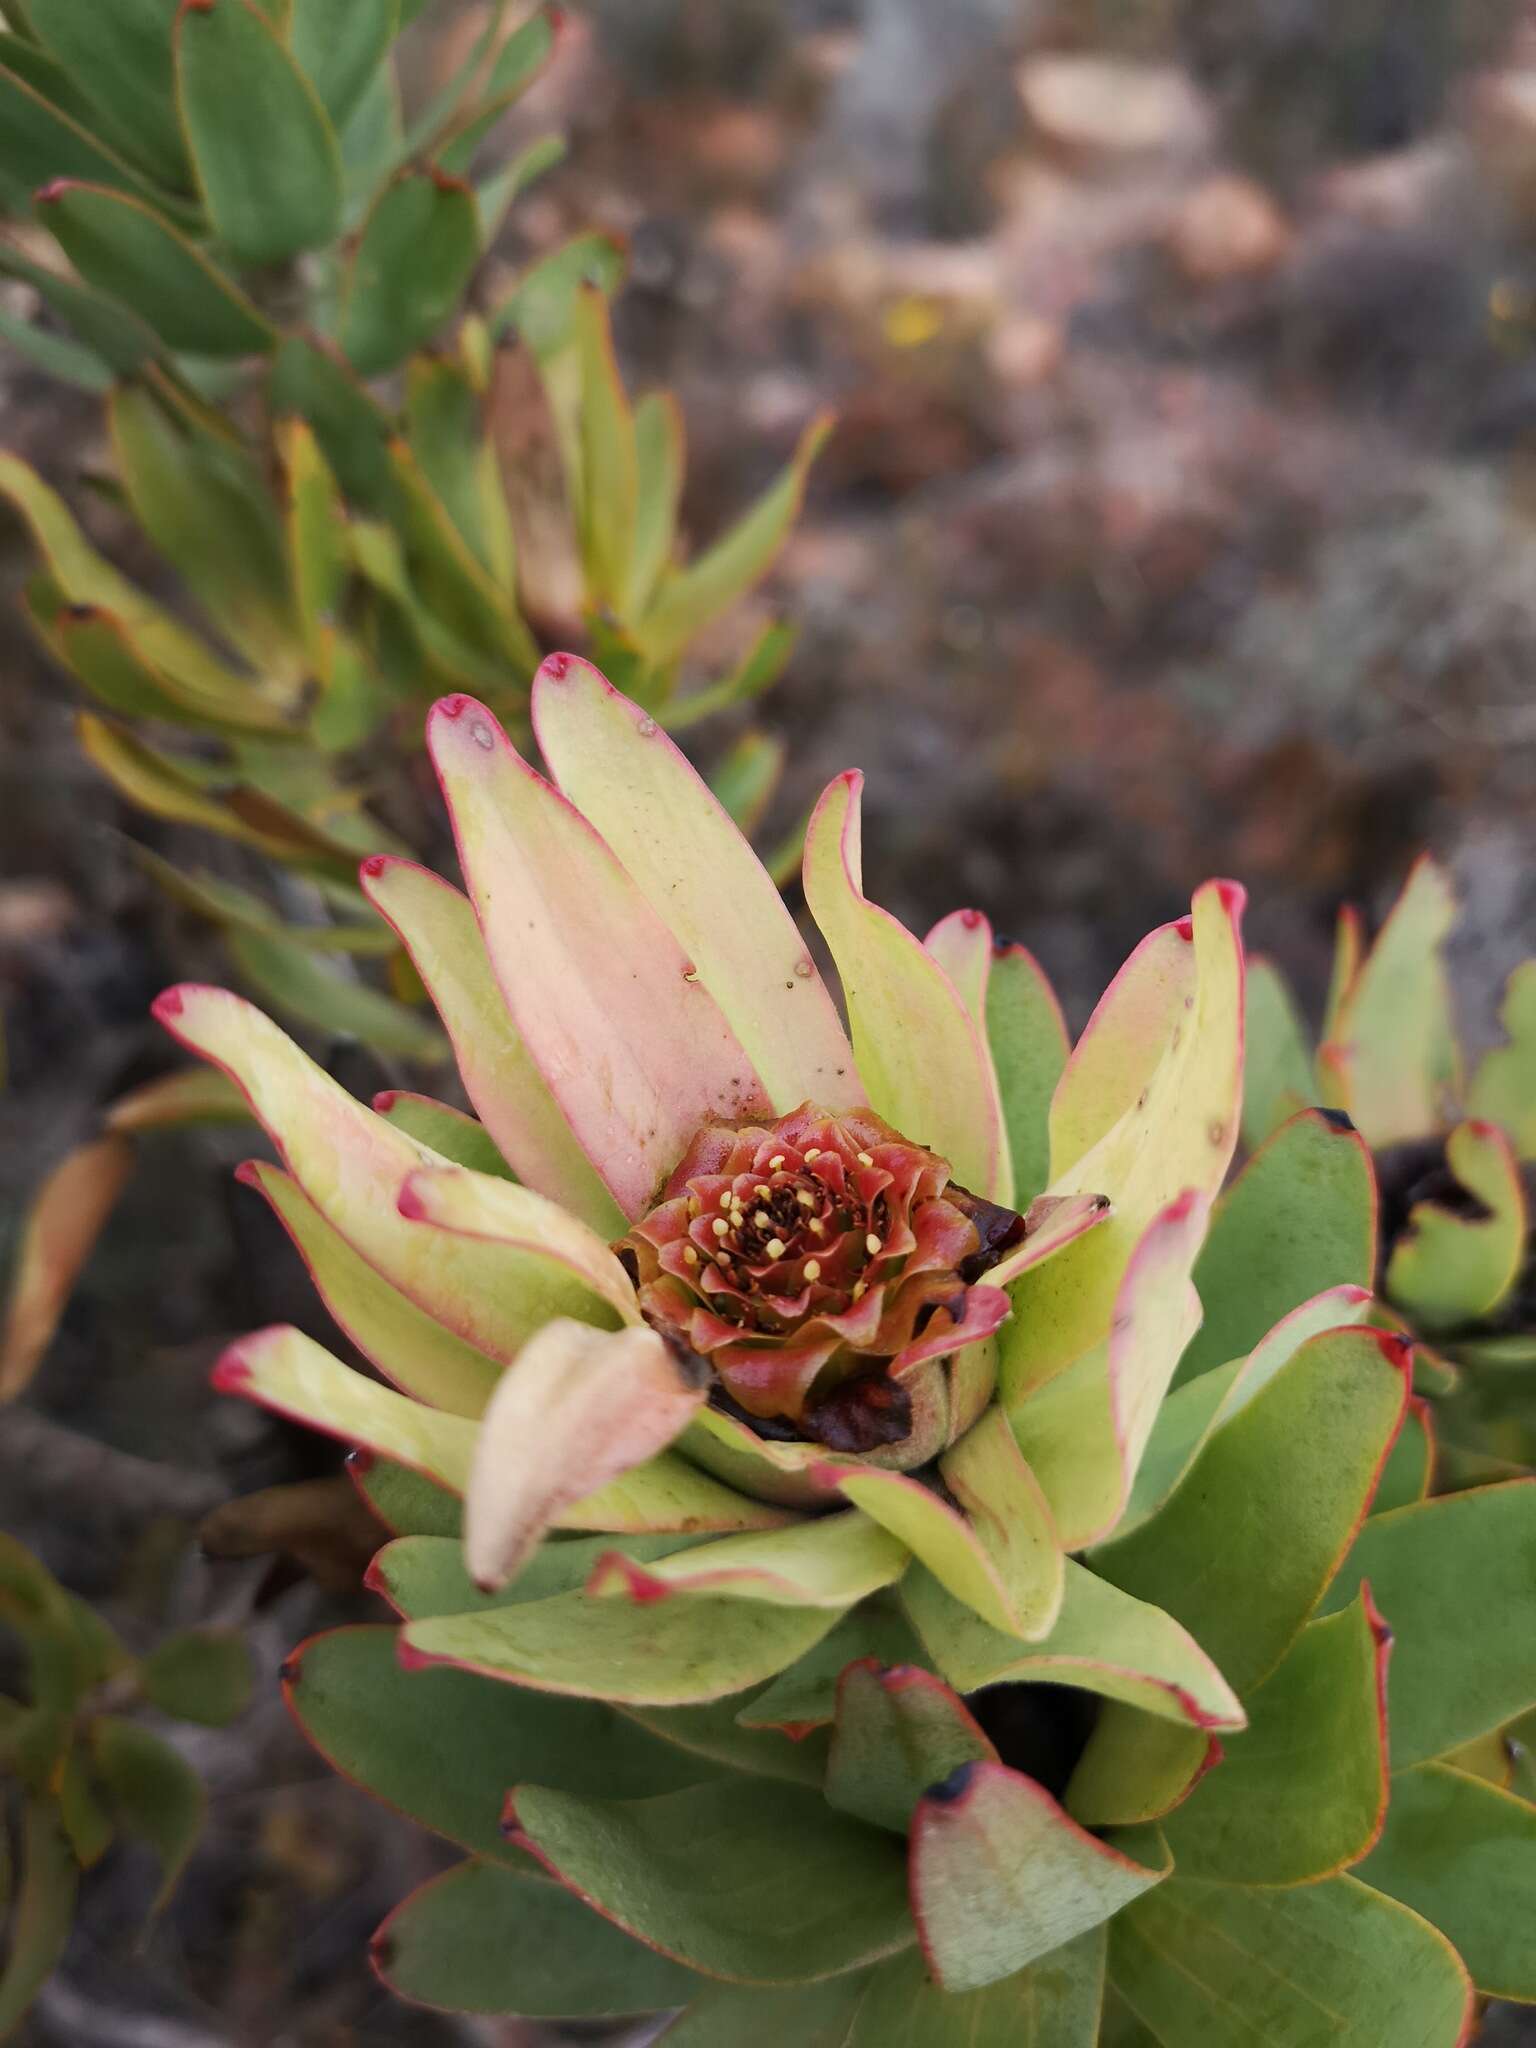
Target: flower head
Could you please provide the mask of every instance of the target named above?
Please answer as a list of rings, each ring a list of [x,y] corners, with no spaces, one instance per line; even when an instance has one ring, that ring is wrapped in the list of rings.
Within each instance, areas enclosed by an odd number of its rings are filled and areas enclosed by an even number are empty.
[[[807,1105],[767,1126],[701,1129],[668,1183],[663,1201],[628,1233],[620,1252],[633,1263],[641,1310],[654,1327],[672,1332],[711,1363],[726,1394],[752,1417],[802,1424],[804,1434],[841,1450],[868,1450],[910,1433],[910,1401],[901,1383],[920,1366],[992,1332],[1007,1316],[1007,1298],[998,1288],[972,1286],[1007,1244],[1023,1240],[1024,1218],[978,1201],[951,1183],[947,1163],[865,1111],[833,1116]],[[990,1248],[984,1248],[977,1216],[994,1218]]]

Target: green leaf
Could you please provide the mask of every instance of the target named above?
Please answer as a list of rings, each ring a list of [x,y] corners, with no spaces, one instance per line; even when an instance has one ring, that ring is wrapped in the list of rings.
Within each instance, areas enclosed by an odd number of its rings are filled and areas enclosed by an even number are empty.
[[[140,1682],[145,1695],[154,1706],[175,1718],[221,1728],[244,1712],[250,1701],[254,1680],[250,1651],[243,1637],[233,1629],[201,1628],[171,1636],[158,1645],[141,1666]]]
[[[141,321],[115,301],[67,275],[35,263],[11,247],[0,242],[0,275],[17,279],[31,285],[51,311],[67,324],[91,353],[118,374],[128,375],[140,369],[155,350],[154,337]]]
[[[1434,1475],[1436,1447],[1429,1402],[1415,1395],[1411,1399],[1401,1432],[1387,1460],[1372,1500],[1371,1514],[1379,1515],[1422,1500],[1430,1491]]]
[[[297,414],[311,425],[326,458],[349,498],[367,510],[376,510],[389,501],[393,488],[388,456],[389,423],[380,408],[348,369],[318,344],[298,335],[283,339],[272,365],[267,397],[274,415]]]
[[[1433,1763],[1395,1776],[1383,1836],[1355,1873],[1360,1880],[1420,1913],[1448,1937],[1464,1960],[1481,1994],[1536,2003],[1536,1959],[1529,1933],[1536,1920],[1536,1806],[1456,1769]]]
[[[1526,1255],[1528,1215],[1520,1168],[1508,1135],[1493,1124],[1471,1121],[1458,1124],[1446,1140],[1446,1165],[1475,1207],[1446,1205],[1432,1199],[1415,1203],[1391,1253],[1385,1280],[1386,1296],[1431,1336],[1492,1314],[1515,1285]]]
[[[996,1759],[996,1751],[961,1700],[932,1674],[912,1667],[885,1669],[872,1658],[850,1666],[839,1681],[836,1716],[826,1774],[828,1804],[870,1823],[905,1835],[918,1802],[929,1789],[969,1763]]]
[[[1245,1064],[1242,1137],[1248,1151],[1256,1151],[1279,1127],[1310,1103],[1316,1094],[1312,1057],[1302,1019],[1288,985],[1274,964],[1265,958],[1248,957],[1245,999]]]
[[[216,236],[238,258],[252,264],[277,263],[332,241],[341,229],[342,175],[338,143],[317,94],[264,15],[247,0],[196,0],[176,16],[175,49],[179,103],[197,178]],[[353,0],[355,13],[367,0]]]
[[[1471,1115],[1506,1128],[1521,1159],[1536,1160],[1536,961],[1527,961],[1513,971],[1507,984],[1499,1016],[1508,1042],[1488,1052],[1473,1074],[1466,1104]]]
[[[1354,1535],[1405,1409],[1407,1347],[1378,1331],[1347,1328],[1311,1338],[1210,1438],[1172,1496],[1147,1521],[1094,1552],[1094,1568],[1123,1590],[1163,1608],[1191,1631],[1242,1696],[1274,1669],[1314,1608]]]
[[[756,1697],[737,1708],[736,1719],[744,1729],[769,1728],[798,1734],[833,1721],[839,1678],[852,1663],[871,1659],[885,1666],[922,1665],[925,1655],[923,1646],[894,1596],[879,1593],[850,1611],[833,1629],[786,1668]]]
[[[709,773],[710,787],[744,837],[750,838],[761,823],[780,780],[788,754],[784,740],[753,729],[742,735]]]
[[[332,1035],[357,1039],[381,1052],[434,1065],[447,1059],[447,1043],[435,1025],[410,1008],[355,977],[323,963],[310,948],[273,933],[234,929],[227,934],[230,953],[243,979],[281,1013]]]
[[[335,1629],[304,1644],[285,1668],[285,1696],[306,1735],[334,1769],[379,1800],[440,1835],[494,1861],[522,1861],[499,1827],[508,1785],[521,1779],[617,1799],[673,1791],[714,1775],[714,1766],[658,1740],[597,1701],[551,1697],[446,1669],[406,1672],[397,1658],[398,1631],[386,1626]]]
[[[10,1921],[8,1951],[0,1977],[0,2040],[10,2039],[62,1954],[72,1922],[79,1872],[52,1802],[34,1798],[27,1802],[24,1815],[20,1873]]]
[[[172,34],[179,0],[117,0],[105,10],[93,0],[44,0],[35,10],[35,28],[75,86],[93,102],[102,127],[128,155],[142,162],[158,180],[176,190],[187,189],[187,156],[173,95]]]
[[[1190,1190],[1153,1218],[1129,1256],[1115,1295],[1107,1340],[1043,1385],[1029,1390],[1009,1408],[1007,1417],[1020,1448],[1042,1487],[1062,1549],[1077,1551],[1110,1534],[1120,1522],[1131,1498],[1134,1481],[1178,1361],[1200,1321],[1200,1303],[1190,1279],[1210,1213],[1206,1203]]]
[[[1170,1720],[1202,1727],[1242,1725],[1242,1711],[1232,1690],[1200,1644],[1165,1611],[1127,1595],[1071,1559],[1067,1559],[1065,1598],[1057,1625],[1041,1643],[1025,1644],[992,1628],[950,1596],[926,1570],[915,1566],[903,1581],[902,1598],[933,1661],[956,1690],[967,1694],[986,1685],[1008,1682],[1065,1684],[1135,1705]]]
[[[446,1158],[475,1171],[507,1179],[516,1178],[484,1126],[465,1113],[427,1097],[407,1091],[388,1091],[374,1101],[373,1108],[393,1125]]]
[[[157,213],[137,200],[103,188],[99,182],[55,185],[44,196],[39,216],[86,282],[131,307],[171,348],[217,359],[269,353],[277,344],[277,333],[249,298],[195,246]]]
[[[77,1861],[84,1870],[93,1868],[111,1844],[114,1832],[112,1820],[100,1798],[83,1744],[77,1740],[68,1749],[58,1770],[56,1789],[59,1817]]]
[[[662,2048],[763,2048],[767,2042],[798,2048],[1096,2048],[1103,1985],[1104,1939],[1097,1929],[1002,1982],[963,1996],[944,1992],[931,1981],[921,1955],[911,1951],[869,1970],[789,1993],[711,1985],[661,2037]]]
[[[364,1500],[389,1530],[398,1535],[462,1536],[462,1499],[398,1463],[356,1450],[347,1459],[347,1467]]]
[[[708,623],[712,622],[761,580],[780,551],[800,513],[809,470],[831,430],[831,419],[819,415],[804,431],[790,464],[728,532],[686,566],[662,578],[651,606],[633,628],[637,642],[650,661],[660,663],[675,659]]]
[[[158,1915],[172,1895],[201,1834],[206,1810],[206,1794],[198,1775],[169,1744],[139,1724],[112,1714],[94,1719],[91,1738],[96,1767],[122,1829],[146,1841],[160,1862],[161,1884],[148,1912]]]
[[[631,1562],[628,1542],[615,1544],[593,1576],[589,1590],[598,1595],[630,1598],[642,1604],[670,1596],[731,1598],[774,1605],[833,1608],[839,1613],[902,1576],[911,1553],[876,1520],[856,1512],[821,1517],[780,1529],[728,1536],[652,1567]]]
[[[242,844],[252,846],[276,860],[299,868],[346,872],[351,860],[322,856],[315,842],[321,835],[307,835],[301,821],[274,804],[251,805],[265,830],[240,815],[250,794],[238,786],[216,796],[192,771],[193,763],[176,760],[138,740],[131,732],[88,714],[81,714],[76,723],[83,751],[126,797],[150,814],[180,823],[197,825]]]
[[[825,1775],[828,1743],[825,1731],[815,1730],[794,1739],[775,1727],[762,1730],[743,1727],[737,1718],[742,1710],[741,1696],[737,1695],[699,1706],[663,1709],[625,1707],[620,1710],[650,1732],[692,1754],[752,1775],[820,1788]],[[555,1549],[571,1547],[564,1542]]]
[[[86,122],[69,112],[44,85],[42,65],[22,60],[13,45],[0,65],[0,171],[18,186],[17,205],[22,191],[41,197],[60,179],[85,179],[104,187],[148,197],[148,186],[136,170],[97,136],[95,117]]]
[[[1215,1208],[1207,1240],[1193,1274],[1205,1313],[1202,1327],[1188,1346],[1175,1377],[1176,1387],[1216,1366],[1247,1355],[1272,1327],[1302,1303],[1343,1284],[1369,1288],[1374,1284],[1376,1253],[1376,1190],[1371,1157],[1357,1134],[1315,1108],[1294,1115],[1255,1153]]]
[[[359,108],[387,58],[399,27],[399,0],[293,0],[287,40],[294,59],[310,81],[336,129],[342,131]]]
[[[1363,1580],[1394,1635],[1390,1696],[1391,1757],[1394,1770],[1443,1755],[1536,1705],[1536,1481],[1518,1480],[1414,1504],[1367,1521],[1325,1598],[1330,1613],[1350,1601]]]
[[[440,173],[409,172],[385,190],[368,216],[348,273],[339,330],[341,346],[352,366],[365,377],[395,368],[443,324],[466,288],[483,250],[474,193],[466,184]]]
[[[298,629],[280,520],[257,464],[242,447],[176,420],[143,386],[124,385],[114,394],[107,412],[114,451],[132,508],[144,531],[183,578],[215,626],[256,665],[281,668],[296,665]]]
[[[1441,1104],[1456,1063],[1443,946],[1454,918],[1455,903],[1448,877],[1427,854],[1416,863],[1400,896],[1342,998],[1319,1057],[1319,1069],[1329,1087],[1328,1099],[1349,1111],[1367,1143],[1375,1150],[1434,1133],[1441,1121]]]
[[[1089,1827],[1130,1826],[1159,1821],[1179,1807],[1204,1773],[1220,1763],[1225,1741],[1199,1727],[1159,1719],[1120,1701],[1105,1701],[1068,1783],[1063,1803],[1076,1820]]]
[[[505,663],[514,663],[519,686],[538,664],[538,650],[518,612],[515,590],[500,586],[482,566],[466,544],[406,443],[396,442],[390,456],[397,487],[397,515],[414,586],[447,630],[481,655],[493,657],[494,695],[506,692]],[[519,705],[527,701],[519,687]]]
[[[1304,1628],[1283,1661],[1265,1682],[1244,1699],[1249,1727],[1223,1739],[1224,1758],[1162,1824],[1181,1875],[1240,1884],[1281,1885],[1311,1882],[1353,1864],[1376,1838],[1386,1804],[1386,1688],[1389,1635],[1363,1593],[1348,1608]]]
[[[423,1662],[447,1663],[545,1691],[580,1694],[630,1704],[664,1706],[703,1703],[758,1684],[795,1661],[830,1629],[837,1615],[827,1609],[701,1598],[663,1600],[652,1607],[570,1593],[510,1608],[414,1623],[404,1632],[407,1649]]]
[[[581,462],[575,505],[589,606],[621,612],[633,575],[639,481],[634,422],[615,358],[607,298],[598,288],[586,286],[576,299],[575,329],[580,375],[579,431]]]
[[[1070,1047],[1056,995],[1034,957],[1022,946],[1000,940],[994,947],[986,998],[986,1032],[997,1073],[1018,1195],[1025,1197],[1044,1188],[1049,1178],[1048,1109]]]
[[[513,1582],[487,1593],[470,1576],[461,1539],[454,1537],[410,1536],[396,1539],[378,1552],[369,1568],[368,1581],[407,1620],[466,1614],[522,1604],[581,1589],[611,1546],[610,1537],[572,1537],[544,1542]],[[641,1558],[658,1559],[710,1540],[706,1537],[680,1532],[641,1534],[627,1540]]]
[[[636,474],[635,527],[624,613],[629,615],[647,604],[658,580],[669,565],[676,544],[678,516],[685,470],[685,427],[680,405],[669,392],[648,393],[634,408],[632,424]]]
[[[1160,1865],[1151,1866],[1084,1831],[1039,1784],[997,1761],[967,1762],[923,1797],[913,1818],[911,1846],[912,1907],[926,1960],[941,1989],[963,1993],[999,1982],[1105,1922],[1167,1876],[1173,1865],[1164,1852]]]
[[[564,1883],[630,1933],[707,1975],[765,1985],[813,1981],[895,1953],[912,1942],[904,1856],[890,1836],[831,1812],[811,1789],[742,1778],[712,1783],[642,1801],[603,1801],[530,1785],[518,1784],[508,1805],[520,1840]]]
[[[113,380],[112,369],[89,349],[0,309],[0,336],[30,363],[58,381],[98,395],[110,390]]]
[[[573,238],[530,266],[490,320],[492,339],[499,339],[510,330],[516,334],[542,364],[570,343],[577,300],[583,284],[593,284],[610,293],[618,288],[627,266],[627,252],[615,237],[594,231]]]
[[[417,1889],[392,1913],[374,1937],[371,1952],[384,1982],[399,1996],[416,2004],[451,2011],[544,2018],[601,2018],[644,2013],[685,2001],[697,1986],[695,1974],[626,1935],[565,1890],[535,1876],[473,1862],[461,1865]]]
[[[463,542],[498,586],[509,592],[515,590],[516,566],[515,542],[495,448],[487,434],[483,398],[462,366],[448,358],[423,355],[412,359],[406,377],[406,422],[412,450],[426,483],[437,496]]]
[[[1471,2018],[1471,1987],[1450,1943],[1417,1916],[1346,1875],[1312,1886],[1281,1890],[1239,1888],[1174,1879],[1131,1904],[1110,1929],[1110,1982],[1161,2043],[1221,2048],[1316,2048],[1325,2037],[1358,2048],[1459,2048]]]

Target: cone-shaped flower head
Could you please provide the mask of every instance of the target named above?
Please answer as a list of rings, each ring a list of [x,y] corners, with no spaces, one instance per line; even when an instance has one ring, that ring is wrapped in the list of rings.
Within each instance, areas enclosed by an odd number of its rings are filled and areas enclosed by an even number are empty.
[[[910,1433],[911,1402],[902,1382],[917,1366],[991,1333],[1007,1316],[1007,1297],[997,1288],[972,1285],[1025,1235],[1025,1219],[952,1185],[946,1162],[863,1111],[832,1117],[808,1105],[771,1125],[701,1130],[668,1183],[665,1199],[625,1239],[621,1255],[633,1261],[642,1313],[710,1361],[726,1394],[751,1416],[803,1424],[804,1433],[841,1450],[862,1451],[901,1441]]]

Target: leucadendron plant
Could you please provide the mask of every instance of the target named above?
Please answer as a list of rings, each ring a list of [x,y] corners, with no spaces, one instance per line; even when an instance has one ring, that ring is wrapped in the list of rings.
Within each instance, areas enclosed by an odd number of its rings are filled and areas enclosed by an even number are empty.
[[[1270,963],[1256,963],[1249,982],[1250,1080],[1244,1115],[1244,1140],[1255,1145],[1308,1094],[1350,1120],[1375,1155],[1383,1205],[1376,1283],[1383,1301],[1420,1340],[1421,1374],[1440,1423],[1441,1484],[1536,1464],[1536,1284],[1531,1207],[1536,1170],[1536,962],[1525,962],[1510,977],[1500,1015],[1506,1039],[1471,1063],[1459,1040],[1445,955],[1456,909],[1449,877],[1427,855],[1417,863],[1373,943],[1366,945],[1361,920],[1352,908],[1341,914],[1321,1045],[1313,1052],[1294,999]]]
[[[293,1712],[337,1770],[470,1853],[403,1903],[375,1937],[375,1966],[401,1997],[461,2011],[584,2018],[667,2012],[669,2045],[1127,2043],[1455,2048],[1482,1993],[1536,1999],[1536,1813],[1500,1733],[1536,1701],[1536,1485],[1518,1481],[1433,1500],[1411,1416],[1411,1344],[1370,1322],[1375,1223],[1371,1164],[1359,1138],[1311,1109],[1292,1117],[1224,1194],[1242,1109],[1242,891],[1217,881],[1136,949],[1072,1049],[1040,969],[964,910],[919,940],[863,894],[858,775],[831,783],[805,837],[804,895],[841,980],[847,1027],[769,876],[655,719],[577,658],[553,656],[536,676],[531,710],[546,781],[479,701],[447,697],[428,722],[467,891],[388,854],[364,863],[362,888],[404,942],[453,1042],[473,1118],[415,1095],[358,1104],[243,998],[208,986],[168,990],[157,1014],[246,1093],[282,1160],[244,1168],[290,1230],[340,1331],[383,1377],[356,1370],[292,1327],[258,1331],[227,1353],[218,1384],[353,1444],[356,1480],[389,1531],[369,1579],[400,1620],[320,1635],[285,1670]]]

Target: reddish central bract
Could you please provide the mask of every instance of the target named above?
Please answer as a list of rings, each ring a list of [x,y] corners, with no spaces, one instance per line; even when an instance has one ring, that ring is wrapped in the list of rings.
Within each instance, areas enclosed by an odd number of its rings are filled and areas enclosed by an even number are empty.
[[[855,1376],[879,1373],[887,1384],[982,1332],[968,1327],[972,1296],[991,1296],[995,1290],[969,1287],[965,1269],[978,1264],[1015,1219],[951,1186],[946,1161],[901,1137],[868,1110],[835,1116],[807,1104],[772,1125],[700,1131],[667,1185],[664,1199],[625,1239],[645,1318],[709,1360],[730,1397],[754,1418],[787,1420],[808,1437],[820,1437],[815,1411],[835,1388]]]

